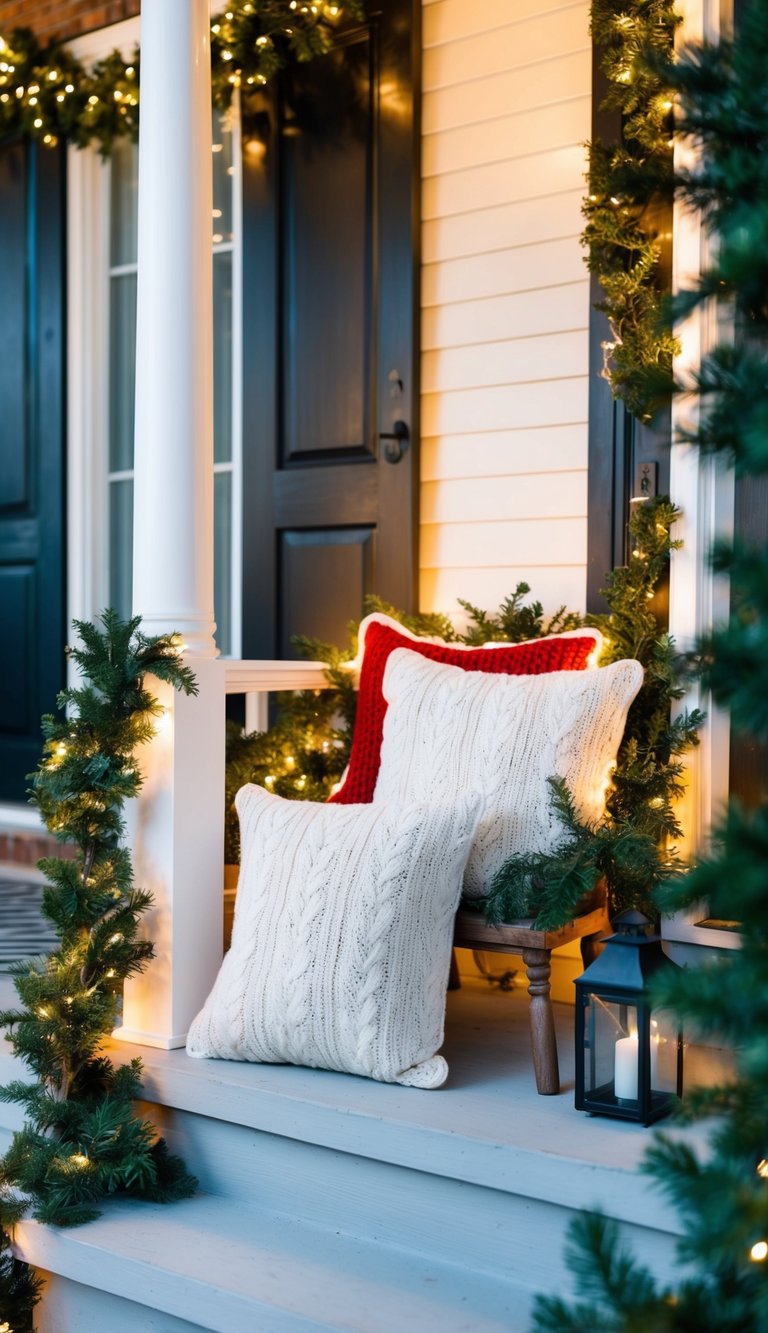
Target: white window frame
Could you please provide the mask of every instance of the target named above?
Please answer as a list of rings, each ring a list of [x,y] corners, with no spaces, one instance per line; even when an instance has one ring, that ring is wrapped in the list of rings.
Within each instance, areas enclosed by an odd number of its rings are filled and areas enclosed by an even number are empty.
[[[90,619],[109,604],[109,469],[107,445],[109,438],[109,329],[110,257],[109,252],[110,172],[94,147],[79,149],[71,145],[67,152],[68,188],[67,223],[68,247],[67,272],[68,287],[67,362],[68,407],[67,420],[67,540],[68,544],[67,619]],[[214,464],[214,472],[232,472],[231,602],[232,606],[231,657],[241,657],[242,628],[242,189],[240,120],[236,103],[233,121],[233,241],[215,245],[214,251],[232,251],[232,354],[233,358],[232,461]],[[118,49],[128,58],[140,40],[140,20],[138,16],[85,35],[67,44],[81,62],[89,65]]]

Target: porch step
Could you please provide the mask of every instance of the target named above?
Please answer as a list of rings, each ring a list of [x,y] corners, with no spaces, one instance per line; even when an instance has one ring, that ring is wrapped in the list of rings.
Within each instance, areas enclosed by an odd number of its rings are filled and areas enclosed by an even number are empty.
[[[443,1330],[526,1329],[536,1291],[573,1292],[573,1281],[564,1264],[564,1234],[576,1211],[597,1205],[616,1220],[635,1253],[663,1281],[675,1272],[678,1220],[638,1168],[651,1135],[640,1127],[578,1115],[572,1102],[572,1009],[556,1005],[564,1093],[553,1098],[536,1095],[531,1065],[525,996],[486,990],[477,982],[450,996],[445,1050],[452,1073],[444,1089],[426,1092],[318,1070],[189,1059],[183,1050],[167,1052],[114,1044],[111,1054],[120,1061],[141,1055],[147,1110],[201,1181],[203,1196],[162,1210],[137,1202],[114,1202],[99,1221],[74,1232],[52,1232],[24,1223],[23,1252],[54,1275],[38,1333],[86,1333],[127,1329],[188,1333],[189,1328],[268,1330]],[[9,1053],[0,1056],[0,1084],[24,1073]],[[20,1120],[17,1109],[0,1104],[0,1138]],[[135,1302],[159,1313],[160,1324],[136,1314]],[[227,1317],[208,1325],[209,1307]]]
[[[203,1195],[171,1207],[128,1201],[112,1202],[98,1221],[76,1230],[61,1231],[26,1222],[18,1229],[18,1252],[37,1267],[64,1277],[69,1285],[84,1288],[79,1294],[84,1322],[72,1323],[74,1292],[68,1291],[69,1310],[62,1323],[52,1302],[39,1326],[40,1333],[101,1333],[104,1324],[88,1323],[88,1288],[95,1287],[116,1299],[110,1309],[110,1333],[156,1327],[135,1318],[144,1307],[196,1328],[226,1333],[324,1333],[353,1329],[357,1333],[417,1333],[434,1329],[446,1333],[500,1333],[527,1327],[531,1293],[519,1292],[501,1274],[493,1279],[462,1266],[429,1261],[404,1249],[356,1240],[257,1208],[233,1207],[227,1200]]]

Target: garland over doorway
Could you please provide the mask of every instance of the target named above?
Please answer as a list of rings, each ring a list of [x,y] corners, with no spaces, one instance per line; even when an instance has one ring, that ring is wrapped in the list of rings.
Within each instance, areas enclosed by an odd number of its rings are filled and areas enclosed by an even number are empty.
[[[672,242],[667,223],[673,195],[673,96],[663,62],[673,55],[675,30],[680,21],[672,0],[591,0],[591,29],[597,57],[608,86],[601,108],[620,112],[621,142],[609,145],[597,139],[589,144],[588,194],[581,209],[586,223],[581,241],[588,250],[587,265],[599,281],[604,296],[597,306],[607,317],[611,335],[603,344],[605,378],[610,382],[613,393],[639,421],[647,423],[672,393],[672,357],[679,349],[664,307],[669,285],[662,273],[663,244]]]
[[[63,43],[55,40],[43,45],[29,28],[13,30],[7,40],[0,35],[0,137],[23,132],[50,149],[65,139],[80,147],[96,145],[103,157],[109,156],[117,137],[138,137],[140,66],[139,47],[126,59],[117,50],[87,70]],[[214,105],[226,109],[235,90],[261,87],[292,60],[307,61],[330,50],[335,30],[343,18],[363,18],[362,0],[334,0],[330,3],[305,3],[301,0],[233,0],[227,10],[214,16],[211,22],[212,86]]]

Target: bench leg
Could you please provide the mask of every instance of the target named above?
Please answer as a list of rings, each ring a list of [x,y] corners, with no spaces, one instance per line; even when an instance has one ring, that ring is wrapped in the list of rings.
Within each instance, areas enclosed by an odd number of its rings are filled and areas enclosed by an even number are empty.
[[[538,1094],[549,1095],[558,1094],[560,1090],[558,1058],[553,1014],[550,996],[551,950],[525,949],[521,952],[529,983],[530,1006],[529,1010],[533,1060]]]
[[[448,985],[448,991],[456,990],[461,988],[461,981],[455,948],[452,952]]]

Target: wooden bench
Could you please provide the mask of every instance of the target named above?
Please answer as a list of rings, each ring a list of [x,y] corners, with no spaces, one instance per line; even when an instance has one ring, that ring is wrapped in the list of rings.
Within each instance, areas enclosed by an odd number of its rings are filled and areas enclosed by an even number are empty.
[[[597,955],[599,940],[611,932],[603,889],[598,887],[584,905],[585,910],[565,927],[552,931],[535,930],[532,920],[511,921],[497,926],[489,924],[479,910],[462,907],[457,914],[454,939],[455,947],[521,955],[526,968],[530,1000],[529,1013],[533,1061],[538,1094],[555,1095],[560,1091],[559,1067],[554,1020],[550,993],[551,951],[578,938],[584,965],[589,965]],[[453,984],[459,984],[457,970],[452,971]]]

